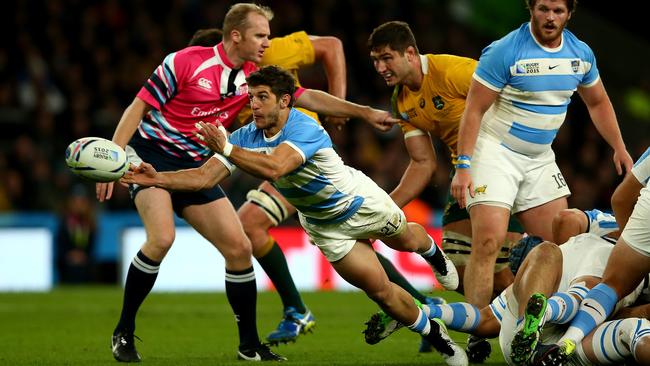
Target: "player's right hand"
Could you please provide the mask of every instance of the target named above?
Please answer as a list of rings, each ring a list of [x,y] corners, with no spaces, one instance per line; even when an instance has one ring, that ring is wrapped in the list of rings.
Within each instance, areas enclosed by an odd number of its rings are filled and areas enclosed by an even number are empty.
[[[131,165],[130,169],[124,175],[120,180],[120,183],[125,184],[136,184],[147,187],[155,186],[157,182],[156,178],[158,173],[152,165],[143,161],[139,166]]]
[[[383,132],[386,132],[392,129],[393,125],[400,122],[400,119],[392,117],[391,113],[389,112],[372,108],[367,120],[373,127]]]
[[[101,202],[105,202],[103,201],[108,200],[112,197],[113,186],[113,182],[109,182],[107,183],[96,183],[96,195],[97,199]]]
[[[457,169],[451,183],[451,193],[458,203],[460,208],[465,208],[467,203],[467,196],[468,192],[471,197],[474,197],[474,188],[469,169],[465,168],[466,169]]]

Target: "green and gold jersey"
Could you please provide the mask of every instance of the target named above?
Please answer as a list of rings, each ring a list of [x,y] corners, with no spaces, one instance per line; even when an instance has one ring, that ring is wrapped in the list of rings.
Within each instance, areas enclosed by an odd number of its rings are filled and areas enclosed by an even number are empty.
[[[393,110],[398,112],[396,116],[405,120],[400,123],[405,138],[428,132],[434,137],[441,139],[448,147],[454,159],[457,155],[458,130],[473,72],[477,65],[477,61],[470,58],[442,54],[438,55],[429,54],[420,56],[424,76],[420,90],[414,91],[403,85],[396,86],[391,99]]]

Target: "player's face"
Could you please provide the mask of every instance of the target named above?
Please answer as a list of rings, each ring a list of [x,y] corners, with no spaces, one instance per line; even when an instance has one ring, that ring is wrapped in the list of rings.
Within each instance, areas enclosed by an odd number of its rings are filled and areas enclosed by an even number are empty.
[[[373,65],[376,71],[385,81],[388,86],[393,86],[402,82],[408,73],[409,65],[405,54],[400,54],[398,51],[392,50],[390,46],[386,46],[380,49],[371,50],[370,56],[373,62]]]
[[[262,60],[263,55],[265,51],[269,46],[269,41],[270,29],[268,19],[261,14],[253,13],[249,13],[247,22],[248,26],[242,34],[241,40],[239,44],[239,55],[242,59],[258,63]]]
[[[561,34],[571,16],[566,5],[566,0],[538,0],[531,11],[531,27],[534,34],[538,41],[544,46],[553,48],[559,46],[561,41]]]
[[[278,123],[283,101],[277,98],[269,86],[263,85],[259,85],[261,86],[249,87],[249,99],[253,115],[254,123],[258,129],[271,129],[279,124]]]

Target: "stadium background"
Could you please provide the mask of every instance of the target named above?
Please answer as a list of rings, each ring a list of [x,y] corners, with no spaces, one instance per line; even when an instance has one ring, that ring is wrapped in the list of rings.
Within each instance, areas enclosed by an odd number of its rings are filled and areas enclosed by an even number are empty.
[[[111,201],[101,205],[94,201],[94,186],[68,173],[62,155],[68,143],[82,136],[110,137],[121,114],[144,81],[165,55],[183,47],[197,28],[219,27],[230,2],[185,0],[165,1],[139,1],[23,0],[6,4],[2,16],[3,41],[0,51],[0,229],[1,241],[0,291],[22,289],[14,284],[21,276],[35,271],[21,256],[41,250],[27,247],[33,236],[46,239],[44,245],[52,252],[30,265],[54,264],[50,286],[62,282],[119,283],[122,229],[140,226],[125,189],[119,187]],[[262,2],[276,11],[271,26],[274,37],[305,29],[309,34],[338,36],[343,42],[346,54],[349,100],[387,109],[390,91],[373,70],[365,43],[372,29],[386,20],[400,19],[410,22],[422,53],[449,53],[477,58],[482,48],[529,18],[522,0],[420,0],[388,1],[355,0],[345,1],[326,0],[314,2],[287,0]],[[650,70],[645,64],[650,55],[649,40],[641,22],[634,21],[635,16],[622,7],[603,7],[600,2],[585,1],[568,27],[594,49],[602,77],[617,112],[628,149],[635,159],[649,146],[650,114]],[[611,192],[620,180],[611,163],[611,151],[596,132],[579,97],[574,100],[554,146],[562,172],[573,193],[569,201],[571,207],[608,209]],[[361,121],[350,121],[345,130],[329,131],[346,163],[362,170],[388,191],[395,187],[408,160],[398,128],[387,134],[377,133]],[[408,208],[409,217],[437,231],[449,181],[449,166],[446,149],[438,143],[439,169],[422,197]],[[246,192],[260,181],[240,173],[223,184],[236,207],[242,203]],[[56,269],[68,262],[67,252],[78,248],[90,256],[89,270],[64,274]],[[323,89],[327,83],[319,65],[302,71],[302,85]],[[289,249],[297,240],[306,251],[309,245],[298,229],[284,229],[292,237],[278,238]],[[81,232],[72,233],[73,239],[60,236],[62,226],[81,215]],[[417,263],[397,261],[410,275],[422,272]],[[299,262],[303,251],[288,255]],[[328,288],[323,278],[317,288]]]

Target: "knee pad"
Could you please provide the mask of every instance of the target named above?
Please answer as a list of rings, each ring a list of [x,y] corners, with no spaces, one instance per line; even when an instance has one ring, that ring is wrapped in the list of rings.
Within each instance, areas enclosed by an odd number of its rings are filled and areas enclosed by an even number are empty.
[[[259,189],[260,190],[251,190],[246,194],[247,202],[250,202],[261,208],[262,210],[273,223],[275,227],[288,218],[288,211],[284,204],[280,200],[263,190]]]

